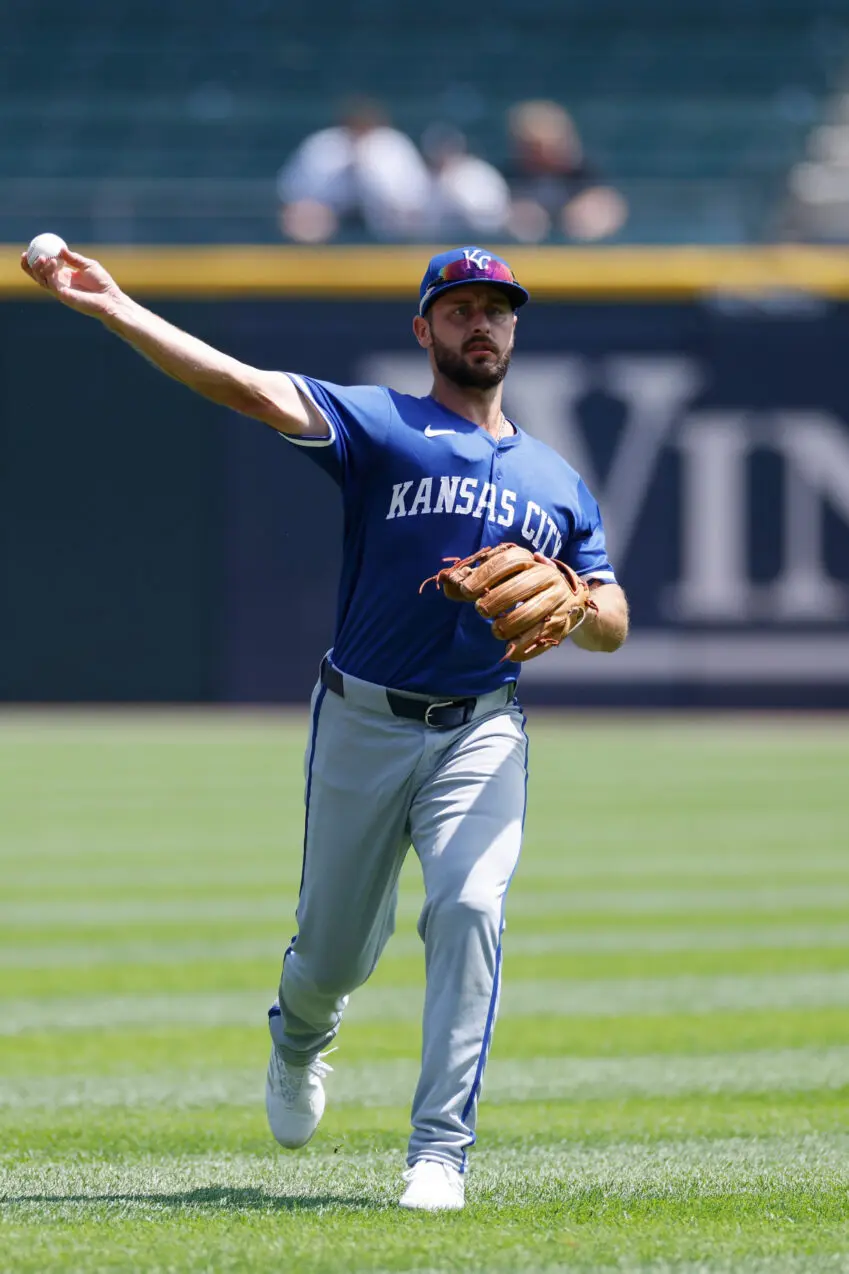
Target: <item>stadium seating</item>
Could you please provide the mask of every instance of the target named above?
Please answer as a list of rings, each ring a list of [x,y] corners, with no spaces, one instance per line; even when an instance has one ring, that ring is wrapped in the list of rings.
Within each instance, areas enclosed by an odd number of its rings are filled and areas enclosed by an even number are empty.
[[[129,238],[276,238],[273,178],[279,166],[305,133],[332,121],[345,93],[370,90],[386,100],[398,125],[417,138],[432,120],[452,119],[465,129],[475,150],[499,164],[506,159],[505,110],[525,97],[555,97],[573,111],[589,153],[630,198],[632,213],[625,237],[640,239],[756,239],[769,233],[769,215],[791,164],[797,160],[849,50],[849,13],[845,0],[715,0],[703,10],[669,0],[493,0],[483,9],[460,11],[454,0],[431,0],[422,8],[383,1],[272,4],[267,0],[219,0],[213,13],[201,0],[127,0],[119,6],[99,0],[71,7],[56,0],[8,0],[0,69],[0,238],[19,238],[32,228],[34,211],[56,226],[65,182],[65,215],[82,223],[100,206],[101,235]]]

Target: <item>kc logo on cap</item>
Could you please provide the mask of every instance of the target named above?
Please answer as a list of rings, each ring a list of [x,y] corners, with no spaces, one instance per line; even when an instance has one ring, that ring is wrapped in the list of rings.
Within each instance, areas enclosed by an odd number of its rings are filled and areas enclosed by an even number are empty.
[[[478,247],[470,246],[451,250],[432,257],[421,283],[419,312],[422,316],[436,298],[450,288],[471,283],[487,283],[498,287],[507,294],[514,309],[524,305],[529,299],[529,292],[518,283],[509,264],[503,259]]]

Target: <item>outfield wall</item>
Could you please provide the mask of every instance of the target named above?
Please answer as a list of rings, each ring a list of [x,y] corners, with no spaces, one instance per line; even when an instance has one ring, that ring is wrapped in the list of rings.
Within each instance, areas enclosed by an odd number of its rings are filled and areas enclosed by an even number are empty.
[[[507,399],[509,413],[576,463],[601,501],[609,529],[612,557],[633,605],[633,636],[612,659],[565,648],[529,665],[524,678],[528,702],[849,706],[849,254],[834,250],[611,250],[510,252],[517,272],[542,302],[523,311]],[[12,250],[0,251],[0,596],[0,698],[9,701],[303,701],[331,634],[341,518],[333,485],[269,430],[204,403],[158,373],[98,326],[43,298],[18,271]],[[349,382],[376,378],[413,393],[427,390],[427,371],[410,335],[411,299],[427,250],[110,250],[102,256],[121,282],[172,321],[246,361]]]

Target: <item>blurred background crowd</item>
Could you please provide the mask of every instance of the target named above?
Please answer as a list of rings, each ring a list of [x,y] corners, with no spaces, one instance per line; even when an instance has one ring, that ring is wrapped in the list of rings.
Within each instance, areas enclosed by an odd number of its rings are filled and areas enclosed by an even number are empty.
[[[586,153],[573,119],[562,105],[552,100],[528,100],[512,106],[507,114],[509,153],[501,169],[470,149],[468,137],[456,123],[436,120],[424,130],[419,149],[411,138],[393,126],[385,107],[375,99],[359,98],[347,104],[337,124],[309,135],[279,172],[277,180],[281,231],[286,238],[310,243],[361,234],[379,241],[430,239],[505,238],[534,243],[557,238],[596,242],[617,233],[627,221],[627,201],[604,178]]]
[[[765,242],[786,239],[841,242],[849,237],[849,0],[717,0],[709,7],[682,5],[674,0],[527,0],[522,5],[495,0],[483,11],[434,0],[421,10],[384,0],[277,5],[267,0],[219,0],[214,23],[200,1],[128,0],[117,9],[104,1],[6,0],[0,76],[0,240],[27,240],[37,225],[61,224],[67,238],[100,242],[394,242],[475,237],[517,242]]]

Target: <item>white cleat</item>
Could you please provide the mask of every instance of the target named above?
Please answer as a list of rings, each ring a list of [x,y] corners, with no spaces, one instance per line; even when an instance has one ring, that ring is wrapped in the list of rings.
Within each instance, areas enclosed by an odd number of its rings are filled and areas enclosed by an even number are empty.
[[[303,1066],[294,1066],[283,1059],[276,1046],[272,1044],[266,1083],[266,1107],[268,1123],[273,1136],[282,1146],[292,1149],[299,1148],[308,1142],[314,1133],[324,1113],[326,1099],[323,1083],[325,1076],[332,1072],[332,1068],[318,1056]]]
[[[401,1207],[429,1211],[463,1209],[465,1201],[464,1197],[465,1179],[457,1170],[440,1161],[420,1159],[404,1172],[404,1179],[407,1184],[405,1191],[399,1202]]]

